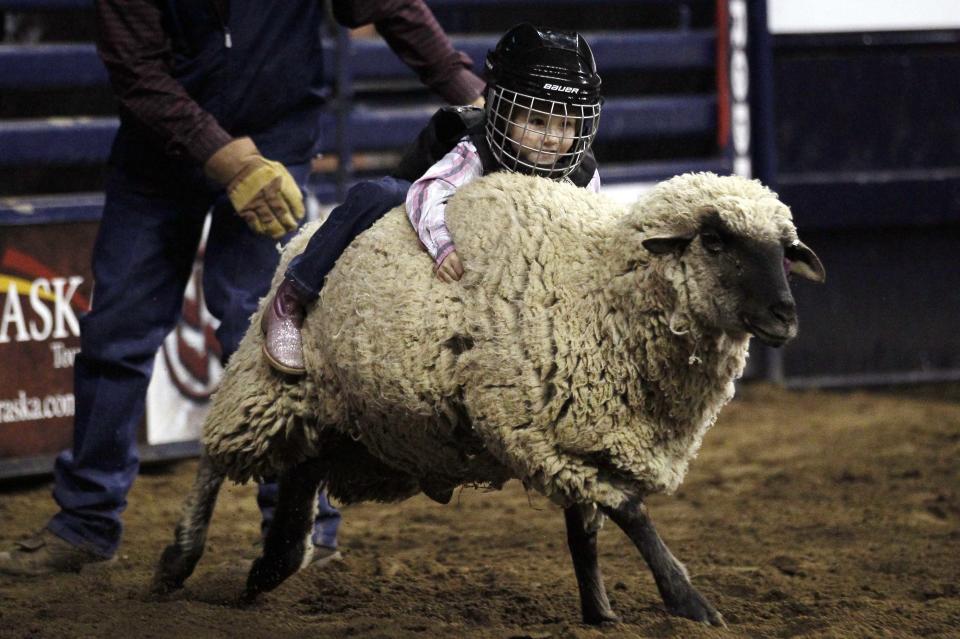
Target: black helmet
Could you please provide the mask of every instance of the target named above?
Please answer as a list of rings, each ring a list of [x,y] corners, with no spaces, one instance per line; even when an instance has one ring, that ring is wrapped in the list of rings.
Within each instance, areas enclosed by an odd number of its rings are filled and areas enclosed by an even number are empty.
[[[488,83],[486,137],[494,156],[506,169],[557,179],[564,177],[577,168],[595,137],[601,108],[600,81],[592,52],[584,39],[578,33],[551,30],[524,23],[514,27],[504,35],[485,60]]]

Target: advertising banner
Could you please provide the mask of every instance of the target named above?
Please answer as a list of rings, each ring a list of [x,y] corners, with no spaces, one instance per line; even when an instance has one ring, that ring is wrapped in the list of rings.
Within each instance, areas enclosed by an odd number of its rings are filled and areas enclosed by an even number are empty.
[[[74,411],[73,380],[74,357],[79,349],[79,316],[89,309],[92,284],[89,258],[97,227],[95,221],[52,225],[27,225],[3,227],[0,233],[0,458],[35,456],[54,453],[70,444]]]
[[[53,456],[71,445],[75,406],[73,390],[74,361],[80,346],[80,318],[90,308],[93,292],[90,260],[98,224],[92,221],[0,226],[0,477],[50,470]],[[221,378],[220,349],[215,336],[216,322],[204,306],[201,286],[201,250],[185,294],[182,319],[158,352],[153,376],[148,392],[145,423],[138,436],[146,453],[150,446],[198,440],[209,397]],[[166,454],[162,446],[153,451],[153,458]]]

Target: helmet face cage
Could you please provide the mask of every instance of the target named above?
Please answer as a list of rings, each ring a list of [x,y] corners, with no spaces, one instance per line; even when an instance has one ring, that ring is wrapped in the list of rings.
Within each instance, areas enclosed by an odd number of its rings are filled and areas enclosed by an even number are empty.
[[[579,104],[536,97],[495,85],[490,88],[487,99],[486,139],[494,156],[506,170],[540,176],[556,180],[564,178],[576,169],[591,146],[598,127],[601,103]],[[570,148],[563,148],[568,141]]]

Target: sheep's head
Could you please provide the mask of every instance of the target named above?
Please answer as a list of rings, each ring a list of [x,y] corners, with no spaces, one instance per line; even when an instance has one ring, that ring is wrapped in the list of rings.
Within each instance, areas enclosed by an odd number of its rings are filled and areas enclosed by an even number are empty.
[[[774,194],[757,183],[738,178],[711,177],[715,182],[733,181],[733,185],[762,190],[755,192],[728,194],[710,193],[711,197],[683,214],[644,220],[642,245],[654,260],[671,260],[676,275],[678,304],[701,326],[719,330],[732,336],[752,334],[769,346],[780,346],[797,334],[796,306],[788,282],[791,275],[821,282],[826,278],[823,266],[814,252],[799,240],[788,208],[779,201]]]

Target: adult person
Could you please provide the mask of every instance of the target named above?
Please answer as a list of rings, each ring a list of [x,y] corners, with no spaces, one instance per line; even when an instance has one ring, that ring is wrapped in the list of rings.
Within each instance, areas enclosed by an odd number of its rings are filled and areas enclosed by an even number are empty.
[[[0,553],[0,573],[32,575],[79,570],[83,565],[113,557],[122,536],[121,513],[139,467],[135,438],[157,349],[177,320],[207,211],[213,212],[204,259],[203,291],[210,311],[222,322],[217,330],[225,360],[235,351],[260,297],[265,294],[278,259],[275,243],[297,228],[304,212],[300,189],[319,143],[318,122],[325,98],[320,37],[324,8],[320,0],[179,2],[175,0],[97,0],[97,47],[120,103],[120,126],[110,154],[103,215],[93,254],[94,293],[91,311],[81,319],[81,350],[76,359],[74,445],[56,459],[53,496],[60,509],[43,530],[10,552]],[[333,15],[340,24],[352,27],[372,23],[397,55],[416,71],[422,81],[452,104],[477,101],[484,83],[470,71],[471,61],[453,47],[423,0],[332,0]],[[314,541],[323,547],[318,557],[334,558],[339,514],[322,500]],[[268,522],[275,492],[266,487],[257,497]]]

